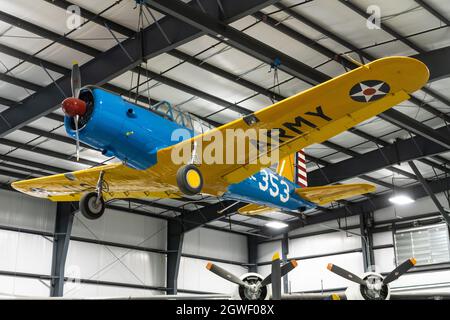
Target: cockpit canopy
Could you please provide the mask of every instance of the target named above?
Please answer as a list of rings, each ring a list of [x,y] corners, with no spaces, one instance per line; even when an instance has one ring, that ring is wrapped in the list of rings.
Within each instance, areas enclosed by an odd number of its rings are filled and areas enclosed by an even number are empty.
[[[173,106],[170,102],[166,101],[162,101],[152,106],[149,109],[155,112],[169,120],[174,122],[181,126],[182,126],[194,131],[195,134],[200,134],[210,130],[214,128],[212,125],[204,121],[190,113],[183,111],[178,108]]]

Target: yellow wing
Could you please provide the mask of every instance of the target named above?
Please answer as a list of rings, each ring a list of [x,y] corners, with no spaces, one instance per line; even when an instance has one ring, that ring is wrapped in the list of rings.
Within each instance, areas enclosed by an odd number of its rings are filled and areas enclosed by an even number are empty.
[[[201,162],[198,166],[202,172],[205,181],[203,191],[210,194],[219,195],[225,192],[228,185],[239,182],[269,165],[262,163],[260,155],[250,159],[250,154],[237,152],[236,138],[227,136],[227,130],[266,129],[280,129],[280,138],[279,157],[283,158],[312,144],[322,142],[388,109],[409,98],[409,94],[416,91],[426,84],[429,74],[427,67],[420,61],[406,57],[390,57],[377,60],[277,103],[247,116],[170,147],[158,151],[158,169],[164,172],[171,172],[171,183],[175,182],[173,178],[179,166],[173,164],[171,156],[183,148],[193,150],[195,144],[202,145],[204,154],[215,154],[217,163]],[[208,150],[217,139],[222,139],[224,143],[214,153]],[[228,161],[230,157],[233,161]]]
[[[153,197],[158,198],[175,198],[180,196],[178,189],[174,186],[163,182],[160,176],[151,170],[143,171],[136,170],[129,168],[120,163],[116,164],[106,165],[78,171],[21,181],[13,182],[11,186],[17,190],[35,197],[47,198],[53,201],[78,201],[83,193],[95,190],[101,170],[104,172],[103,196],[105,200],[114,199],[139,198]]]
[[[319,205],[323,205],[329,203],[333,201],[341,200],[347,198],[372,192],[376,189],[373,185],[367,184],[348,184],[344,185],[321,186],[317,187],[309,187],[296,189],[295,191],[298,195],[304,199]]]
[[[254,204],[248,204],[243,207],[239,208],[238,211],[240,214],[247,215],[257,215],[262,214],[268,212],[274,211],[275,209],[262,205]]]

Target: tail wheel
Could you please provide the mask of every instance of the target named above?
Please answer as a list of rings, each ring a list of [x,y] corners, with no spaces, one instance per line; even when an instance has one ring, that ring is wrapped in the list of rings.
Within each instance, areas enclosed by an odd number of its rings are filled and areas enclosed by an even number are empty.
[[[195,195],[201,192],[203,185],[203,178],[201,173],[199,169],[193,164],[189,164],[179,168],[176,178],[179,190],[186,195]]]
[[[100,218],[103,214],[105,210],[105,203],[102,197],[98,198],[98,194],[95,192],[91,192],[83,195],[80,200],[80,206],[79,204],[80,211],[84,217],[91,220],[95,220]]]

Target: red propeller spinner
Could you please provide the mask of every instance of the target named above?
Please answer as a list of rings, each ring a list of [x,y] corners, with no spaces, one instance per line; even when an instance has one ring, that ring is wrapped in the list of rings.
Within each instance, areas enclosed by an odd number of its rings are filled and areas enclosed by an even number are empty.
[[[70,117],[81,116],[83,116],[86,112],[86,103],[82,100],[74,97],[70,97],[65,99],[62,103],[62,109],[65,114],[66,115]]]

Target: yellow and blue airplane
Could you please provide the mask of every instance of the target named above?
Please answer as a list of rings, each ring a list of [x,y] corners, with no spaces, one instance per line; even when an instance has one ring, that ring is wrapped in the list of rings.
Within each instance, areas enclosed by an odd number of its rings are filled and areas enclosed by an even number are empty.
[[[99,166],[78,171],[11,183],[14,189],[30,195],[56,201],[80,201],[80,210],[87,218],[96,219],[104,213],[105,201],[112,199],[145,198],[177,198],[185,195],[206,194],[249,203],[239,211],[243,214],[256,214],[275,209],[292,212],[303,212],[329,202],[375,191],[375,187],[369,184],[355,184],[308,187],[304,155],[299,151],[310,145],[322,142],[410,98],[410,94],[422,88],[428,80],[429,72],[423,62],[407,57],[390,57],[377,60],[239,119],[181,141],[172,141],[172,133],[177,129],[184,128],[193,131],[195,119],[176,112],[166,102],[165,113],[145,108],[129,102],[120,96],[93,86],[81,87],[80,72],[78,65],[74,64],[72,75],[72,96],[62,102],[67,134],[75,139],[79,146],[79,140],[109,156],[114,156],[123,162]],[[237,163],[211,164],[201,163],[175,164],[170,157],[174,148],[186,146],[194,150],[196,143],[201,141],[204,148],[214,140],[210,138],[218,133],[223,133],[228,129],[277,129],[279,133],[279,144],[277,148],[280,159],[277,170],[273,170],[259,159],[251,159],[250,154],[243,154],[245,161]],[[223,141],[223,155],[237,150],[229,150],[230,141]]]

